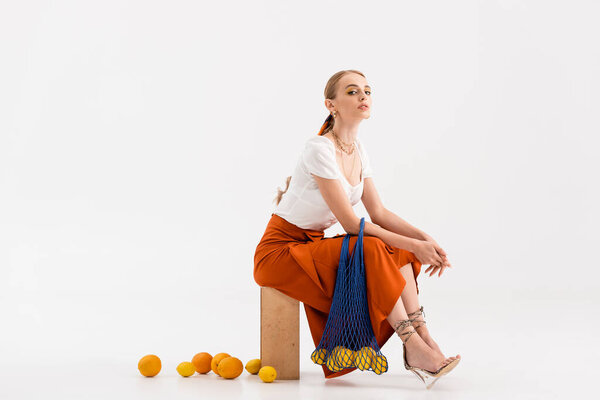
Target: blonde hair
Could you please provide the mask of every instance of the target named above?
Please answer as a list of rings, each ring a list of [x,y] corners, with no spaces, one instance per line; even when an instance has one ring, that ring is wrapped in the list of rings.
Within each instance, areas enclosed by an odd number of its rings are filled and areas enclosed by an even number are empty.
[[[342,70],[332,75],[329,79],[325,87],[324,92],[325,99],[335,99],[336,97],[337,85],[340,79],[345,75],[349,73],[355,73],[365,77],[363,73],[357,70],[349,69],[351,70]],[[335,124],[335,120],[330,112],[318,133],[318,135],[322,136],[331,130]],[[274,200],[277,206],[279,204],[284,193],[287,192],[292,176],[288,176],[286,179],[286,188],[282,191],[278,186],[277,190],[278,192]]]

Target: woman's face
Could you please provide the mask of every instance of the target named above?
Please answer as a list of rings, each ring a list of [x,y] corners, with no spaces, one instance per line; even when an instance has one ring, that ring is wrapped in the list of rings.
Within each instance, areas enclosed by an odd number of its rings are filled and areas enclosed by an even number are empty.
[[[332,102],[332,107],[328,107],[331,111],[336,110],[341,117],[348,120],[355,119],[366,119],[370,117],[371,105],[371,89],[364,77],[355,73],[348,73],[341,78],[338,82],[336,97]],[[362,105],[367,105],[367,108],[359,107]]]

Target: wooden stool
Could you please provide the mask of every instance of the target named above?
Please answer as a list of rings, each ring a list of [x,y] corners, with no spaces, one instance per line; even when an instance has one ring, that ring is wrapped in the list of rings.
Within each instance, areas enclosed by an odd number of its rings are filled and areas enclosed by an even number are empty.
[[[287,380],[299,380],[299,301],[290,297],[271,287],[260,286],[260,292],[260,334],[261,338],[260,349],[261,366],[273,366],[277,372],[276,379]]]

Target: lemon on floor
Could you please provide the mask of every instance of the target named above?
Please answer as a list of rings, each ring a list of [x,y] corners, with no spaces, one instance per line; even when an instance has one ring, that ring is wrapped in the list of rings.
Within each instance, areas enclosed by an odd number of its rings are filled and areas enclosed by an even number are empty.
[[[259,359],[252,359],[246,363],[245,369],[251,374],[257,374],[259,371],[261,367],[261,360]]]
[[[276,378],[277,374],[275,369],[271,366],[264,366],[259,370],[258,374],[260,378],[263,382],[269,383],[274,381]]]
[[[188,377],[192,375],[196,372],[194,365],[190,362],[184,361],[186,362],[181,362],[176,368],[177,372],[182,376],[184,377]]]

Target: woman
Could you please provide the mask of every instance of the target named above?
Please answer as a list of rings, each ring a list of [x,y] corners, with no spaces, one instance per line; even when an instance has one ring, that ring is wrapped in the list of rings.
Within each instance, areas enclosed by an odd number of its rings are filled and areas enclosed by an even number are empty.
[[[342,243],[344,234],[324,239],[324,230],[339,221],[347,233],[351,234],[350,249],[355,245],[360,225],[360,219],[351,208],[361,199],[373,223],[364,221],[363,249],[370,318],[375,336],[380,347],[396,332],[402,340],[406,367],[416,373],[425,383],[432,376],[433,381],[456,366],[461,356],[445,357],[428,331],[423,318],[423,307],[419,307],[417,277],[423,264],[430,264],[425,272],[442,274],[445,268],[451,267],[444,250],[426,233],[412,226],[384,207],[374,185],[369,158],[357,135],[360,122],[369,117],[371,106],[371,90],[363,74],[355,70],[344,70],[332,75],[325,88],[325,105],[330,113],[317,135],[309,139],[292,175],[287,178],[285,191],[280,190],[276,199],[277,206],[256,249],[254,260],[254,279],[261,286],[273,287],[293,298],[303,302],[315,347],[319,344],[331,305]],[[339,377],[355,370],[350,368],[335,372],[322,365],[325,378]]]

